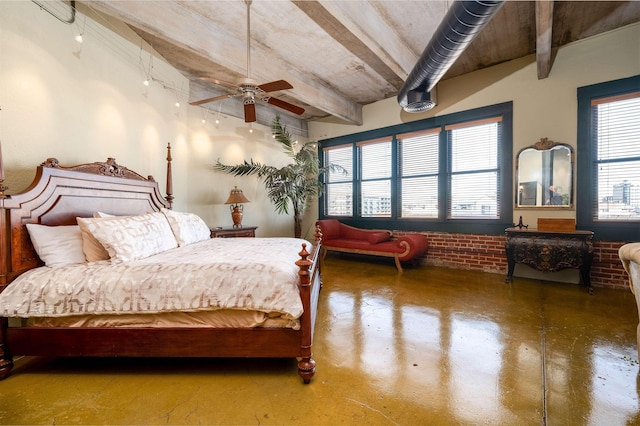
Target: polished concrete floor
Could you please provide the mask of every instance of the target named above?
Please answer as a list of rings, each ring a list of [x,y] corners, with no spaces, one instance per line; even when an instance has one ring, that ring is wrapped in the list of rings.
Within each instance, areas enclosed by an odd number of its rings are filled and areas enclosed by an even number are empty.
[[[398,275],[392,261],[331,256],[327,257],[314,350],[318,372],[309,386],[301,383],[293,360],[129,359],[20,359],[10,376],[0,383],[0,424],[130,424],[357,425],[623,425],[640,424],[638,365],[635,334],[639,316],[631,292],[598,288],[592,297],[579,286],[518,278],[508,286],[501,275],[419,266]]]

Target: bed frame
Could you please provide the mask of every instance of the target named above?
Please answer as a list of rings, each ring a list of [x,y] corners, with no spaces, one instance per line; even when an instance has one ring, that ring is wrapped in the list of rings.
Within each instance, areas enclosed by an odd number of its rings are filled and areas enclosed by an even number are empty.
[[[315,373],[315,362],[312,358],[312,344],[319,292],[321,287],[319,258],[320,235],[317,230],[316,241],[310,254],[303,243],[300,258],[296,263],[299,268],[299,289],[303,307],[300,330],[274,328],[75,328],[9,327],[7,317],[0,317],[0,380],[8,376],[13,366],[13,355],[40,356],[145,357],[203,357],[298,358],[298,374],[308,384]],[[0,191],[0,292],[23,272],[42,265],[34,250],[25,225],[31,223],[50,225],[76,225],[76,217],[91,217],[95,211],[117,214],[138,214],[172,207],[171,152],[168,145],[167,168],[167,197],[163,198],[152,176],[146,178],[118,164],[111,157],[107,161],[62,168],[56,159],[49,159],[38,167],[33,183],[21,193],[6,196]]]

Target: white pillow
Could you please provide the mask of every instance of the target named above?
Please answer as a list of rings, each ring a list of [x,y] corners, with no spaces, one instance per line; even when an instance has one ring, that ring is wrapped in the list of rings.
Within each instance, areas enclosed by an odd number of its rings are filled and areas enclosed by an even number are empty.
[[[112,262],[118,263],[141,259],[177,247],[177,242],[166,218],[160,211],[136,216],[125,216],[110,218],[77,218],[79,224],[83,224],[91,235],[106,249]]]
[[[62,266],[72,264],[81,264],[86,261],[82,246],[82,236],[79,227],[75,225],[67,226],[48,226],[36,224],[26,224],[31,240],[37,254],[46,266]]]
[[[211,231],[205,222],[198,216],[191,213],[177,212],[163,208],[161,211],[165,215],[179,246],[183,246],[209,239],[211,235]]]

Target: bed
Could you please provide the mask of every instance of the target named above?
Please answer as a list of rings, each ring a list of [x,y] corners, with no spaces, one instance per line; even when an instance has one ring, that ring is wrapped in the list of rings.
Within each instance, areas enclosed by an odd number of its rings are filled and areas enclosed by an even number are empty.
[[[302,381],[308,384],[315,373],[315,362],[312,357],[312,344],[321,282],[319,260],[320,234],[317,230],[314,243],[292,238],[273,239],[269,238],[203,239],[185,247],[180,244],[140,259],[117,258],[123,251],[109,252],[111,259],[88,262],[84,265],[44,266],[30,235],[27,225],[33,230],[38,226],[48,230],[74,228],[81,221],[93,226],[96,215],[119,220],[155,220],[163,214],[168,218],[182,213],[172,211],[171,153],[168,145],[166,198],[162,196],[155,180],[118,165],[114,159],[65,168],[55,159],[48,159],[38,167],[33,183],[21,193],[5,196],[0,193],[0,296],[9,298],[27,281],[34,288],[45,282],[59,282],[58,275],[68,268],[73,276],[86,276],[93,287],[98,277],[110,271],[119,273],[122,281],[108,279],[106,284],[119,282],[140,286],[136,291],[148,312],[124,312],[122,308],[111,315],[105,306],[129,306],[133,304],[108,300],[120,284],[94,291],[88,299],[75,293],[73,302],[56,302],[46,298],[63,290],[48,291],[47,297],[33,297],[17,307],[0,306],[0,379],[7,377],[13,368],[13,355],[65,357],[198,357],[295,358]],[[253,293],[235,298],[241,301],[241,308],[229,308],[218,300],[234,298],[212,294],[214,285],[193,285],[204,281],[200,275],[202,269],[229,270],[233,278],[225,277],[223,288],[237,282]],[[255,298],[269,300],[268,286],[275,286],[281,280],[286,281],[288,300],[298,307],[285,314],[253,304]],[[145,270],[162,268],[163,284],[169,288],[179,281],[176,276],[188,275],[193,279],[186,287],[172,288],[175,297],[153,296],[161,285],[145,279],[132,280]],[[282,246],[287,255],[276,262],[283,267],[283,272],[271,272],[259,263],[273,250],[274,243]],[[234,253],[235,259],[231,267],[218,257],[203,250]],[[197,271],[167,273],[181,264],[198,262]],[[21,311],[25,304],[39,304],[41,311]],[[200,260],[184,261],[192,255],[185,252],[190,246]],[[193,287],[207,288],[205,296],[193,294]],[[160,305],[171,305],[170,312],[158,311]],[[110,229],[99,224],[96,229],[108,234]],[[96,310],[88,309],[88,305],[101,306]],[[66,312],[59,306],[71,306]],[[81,304],[86,299],[94,302]],[[255,321],[257,315],[264,319]]]

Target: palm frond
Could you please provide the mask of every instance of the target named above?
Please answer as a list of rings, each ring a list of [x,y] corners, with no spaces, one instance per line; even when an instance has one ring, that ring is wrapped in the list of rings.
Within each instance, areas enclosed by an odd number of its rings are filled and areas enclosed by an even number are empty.
[[[340,165],[338,164],[332,163],[320,169],[320,174],[321,174],[329,172],[337,172],[341,173],[345,176],[348,176],[349,173],[347,169]]]
[[[300,150],[296,155],[295,159],[297,164],[303,169],[305,174],[319,175],[319,162],[315,143],[305,143]]]
[[[263,176],[272,173],[274,167],[265,165],[258,163],[252,161],[254,160],[250,160],[250,162],[245,161],[241,164],[235,165],[226,165],[217,160],[217,161],[213,168],[217,171],[223,172],[237,176],[243,176],[254,175]]]
[[[286,127],[281,124],[280,118],[277,114],[272,123],[271,129],[276,141],[283,145],[287,153],[290,157],[295,158],[296,152],[295,154],[294,144],[291,137],[290,133],[286,129]]]

